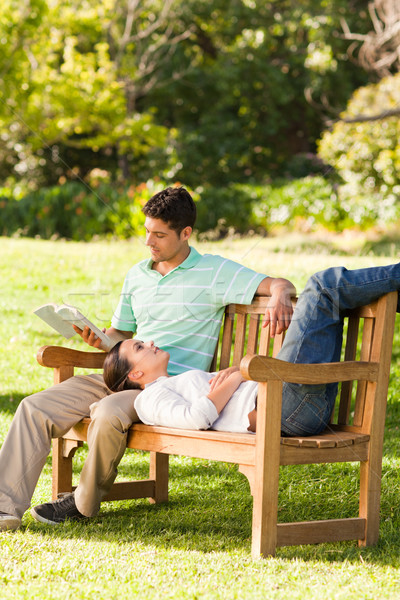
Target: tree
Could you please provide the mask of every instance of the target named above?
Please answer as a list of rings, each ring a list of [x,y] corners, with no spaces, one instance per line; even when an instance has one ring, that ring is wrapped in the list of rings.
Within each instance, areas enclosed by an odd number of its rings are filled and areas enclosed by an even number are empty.
[[[0,33],[1,41],[0,64],[0,134],[2,142],[0,146],[0,179],[5,179],[19,164],[26,151],[25,140],[28,132],[28,128],[25,122],[25,110],[30,96],[30,75],[32,63],[36,63],[30,50],[47,9],[45,0],[4,0],[0,6]]]
[[[349,48],[349,53],[363,69],[373,72],[380,78],[399,71],[400,67],[400,5],[398,0],[374,0],[368,3],[368,12],[374,29],[366,33],[352,33],[345,18],[341,19],[344,32],[344,38],[353,42]]]
[[[159,159],[163,169],[168,165],[168,137],[170,133],[165,127],[155,122],[151,106],[147,111],[137,109],[137,100],[159,85],[163,74],[162,63],[170,57],[174,48],[189,32],[176,33],[169,23],[174,22],[173,13],[175,1],[128,0],[124,2],[88,0],[84,2],[55,0],[48,5],[48,10],[37,0],[26,1],[19,9],[12,1],[0,15],[4,24],[7,13],[13,18],[12,24],[25,21],[20,18],[24,8],[28,14],[36,1],[41,9],[34,23],[31,15],[25,18],[26,27],[10,27],[6,45],[9,52],[8,60],[3,59],[3,72],[13,68],[13,75],[9,79],[15,110],[2,110],[3,138],[7,131],[16,132],[7,139],[9,153],[15,152],[13,168],[19,174],[29,173],[32,177],[35,168],[49,166],[56,178],[77,176],[84,177],[94,164],[108,163],[111,169],[114,159],[122,166],[123,176],[129,178],[129,164],[148,158],[155,148],[166,150]],[[23,96],[17,92],[21,79],[24,92]],[[16,61],[16,49],[20,55]]]
[[[178,177],[194,186],[209,183],[223,185],[232,181],[261,181],[291,172],[290,161],[294,155],[314,153],[316,141],[327,117],[337,116],[356,87],[369,81],[367,75],[349,61],[346,53],[347,42],[340,38],[340,15],[346,14],[350,24],[358,20],[362,2],[306,0],[240,1],[219,0],[213,3],[187,0],[187,20],[194,24],[195,31],[180,47],[177,52],[197,56],[184,78],[174,82],[160,94],[151,94],[144,103],[159,105],[158,121],[178,129],[177,151],[182,166]]]
[[[176,7],[176,0],[147,1],[139,0],[127,0],[127,2],[117,2],[114,7],[115,15],[105,26],[105,31],[111,59],[119,82],[122,83],[126,102],[126,111],[129,116],[138,115],[138,100],[146,96],[157,88],[166,86],[170,80],[175,80],[181,77],[181,69],[177,69],[172,76],[165,77],[164,65],[172,59],[178,45],[190,36],[192,28],[182,27]],[[125,178],[129,177],[129,165],[130,135],[124,135],[117,141],[120,150],[122,170]]]
[[[157,174],[172,180],[178,177],[193,186],[208,183],[222,185],[230,181],[257,181],[291,172],[290,161],[295,154],[312,153],[326,118],[342,109],[355,87],[366,83],[368,76],[349,61],[346,52],[347,42],[338,36],[340,16],[345,16],[350,28],[359,17],[363,0],[146,0],[24,0],[8,0],[0,6],[0,32],[9,60],[8,96],[14,103],[14,110],[3,104],[0,108],[0,134],[6,142],[0,161],[0,177],[5,178],[9,172],[36,184],[53,183],[66,178],[83,177],[95,167],[106,169],[114,176],[144,180]],[[14,37],[19,30],[20,40],[15,46]],[[13,26],[6,26],[8,12]],[[35,26],[28,24],[34,14]]]

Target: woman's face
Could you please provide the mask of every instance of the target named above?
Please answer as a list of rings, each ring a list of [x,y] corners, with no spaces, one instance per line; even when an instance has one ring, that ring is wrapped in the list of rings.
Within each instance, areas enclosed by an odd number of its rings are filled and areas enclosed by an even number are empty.
[[[169,359],[169,353],[155,346],[153,341],[145,342],[134,339],[130,339],[122,342],[119,352],[121,357],[126,359],[131,366],[131,370],[130,377],[143,384],[151,382],[160,376],[166,374],[167,367]]]

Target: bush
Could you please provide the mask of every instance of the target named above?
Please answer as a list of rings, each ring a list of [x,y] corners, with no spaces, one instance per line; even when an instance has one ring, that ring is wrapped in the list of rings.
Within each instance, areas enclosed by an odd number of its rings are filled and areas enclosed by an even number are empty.
[[[165,186],[161,183],[152,181],[136,186],[123,187],[105,183],[99,183],[90,187],[80,182],[69,182],[62,185],[31,192],[19,200],[14,197],[10,189],[0,190],[0,234],[9,236],[17,233],[31,237],[38,236],[47,239],[54,237],[87,241],[97,235],[104,236],[111,235],[123,238],[128,238],[142,232],[144,216],[140,209],[150,197]]]
[[[126,238],[143,233],[144,216],[141,210],[146,201],[156,192],[166,187],[167,183],[150,181],[136,186],[124,187],[103,182],[86,186],[82,183],[72,182],[30,193],[18,200],[9,189],[0,190],[0,235],[38,236],[47,239],[58,237],[75,240],[89,240],[95,236]],[[197,204],[198,214],[196,229],[202,236],[214,239],[222,237],[231,232],[243,234],[253,232],[264,234],[281,226],[289,230],[303,230],[312,231],[321,227],[338,230],[353,226],[355,221],[346,210],[346,204],[340,203],[333,184],[321,176],[309,177],[289,181],[285,180],[264,186],[234,184],[221,188],[208,187],[191,192]]]
[[[241,233],[245,233],[252,229],[257,228],[257,222],[253,220],[253,206],[260,198],[257,187],[237,184],[233,184],[222,188],[217,188],[211,187],[202,189],[198,189],[200,199],[197,204],[197,217],[196,228],[200,233],[209,232],[214,232],[222,236],[230,230]]]
[[[365,228],[373,223],[382,224],[400,219],[400,123],[398,115],[364,122],[347,123],[343,121],[336,123],[332,130],[325,132],[319,144],[319,155],[326,161],[333,165],[343,181],[338,190],[342,207],[349,213],[353,222]],[[383,79],[378,83],[360,88],[356,91],[349,102],[343,117],[352,118],[367,116],[383,115],[400,104],[400,73]]]
[[[333,230],[341,230],[349,224],[344,210],[340,207],[337,195],[332,184],[321,176],[314,176],[266,186],[262,200],[254,206],[253,211],[258,224],[268,230],[274,227],[281,226],[291,230],[304,229],[312,230],[321,227]]]
[[[340,206],[333,185],[321,176],[314,176],[291,181],[282,180],[271,185],[257,186],[235,184],[222,189],[209,188],[200,192],[201,198],[198,204],[198,217],[197,226],[200,232],[217,229],[217,233],[223,234],[232,229],[237,232],[244,233],[251,231],[264,234],[277,226],[282,226],[291,230],[301,228],[314,229],[321,226],[331,229],[339,229],[349,225],[346,213]]]

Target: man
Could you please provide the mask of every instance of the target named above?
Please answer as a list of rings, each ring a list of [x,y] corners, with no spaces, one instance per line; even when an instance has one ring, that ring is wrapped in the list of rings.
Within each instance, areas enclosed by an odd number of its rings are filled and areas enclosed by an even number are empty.
[[[119,303],[107,333],[115,342],[131,338],[133,334],[143,339],[151,338],[171,355],[170,375],[196,368],[208,369],[213,355],[225,305],[234,302],[249,303],[255,294],[271,295],[271,299],[265,313],[265,325],[270,324],[272,336],[288,328],[291,316],[291,297],[296,293],[293,285],[285,279],[267,277],[219,256],[202,255],[188,245],[196,217],[196,207],[189,193],[183,188],[167,188],[150,199],[143,209],[145,215],[146,243],[150,247],[151,259],[133,266],[126,278]],[[138,419],[134,409],[132,391],[110,395],[100,374],[86,376],[76,376],[58,385],[28,397],[21,402],[0,452],[0,530],[19,528],[22,516],[29,506],[36,484],[50,449],[52,438],[61,436],[82,418],[90,414],[92,421],[88,431],[89,451],[76,492],[54,502],[35,507],[31,512],[38,521],[54,524],[62,522],[67,518],[79,519],[96,515],[117,474],[117,467],[125,451],[129,426]],[[100,342],[90,330],[78,331],[90,346],[101,348]]]

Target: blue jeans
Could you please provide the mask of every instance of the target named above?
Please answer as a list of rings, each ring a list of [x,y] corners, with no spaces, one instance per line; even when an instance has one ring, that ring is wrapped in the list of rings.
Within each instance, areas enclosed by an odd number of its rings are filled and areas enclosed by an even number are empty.
[[[386,293],[400,290],[400,263],[393,265],[354,270],[348,270],[343,267],[334,267],[314,274],[308,281],[304,290],[300,296],[283,344],[277,358],[293,363],[319,363],[340,361],[343,329],[343,311],[370,303]],[[284,383],[283,392],[281,430],[283,435],[310,435],[320,433],[329,422],[337,394],[338,384],[334,383],[323,385],[304,385]],[[400,299],[396,310],[400,313]]]

